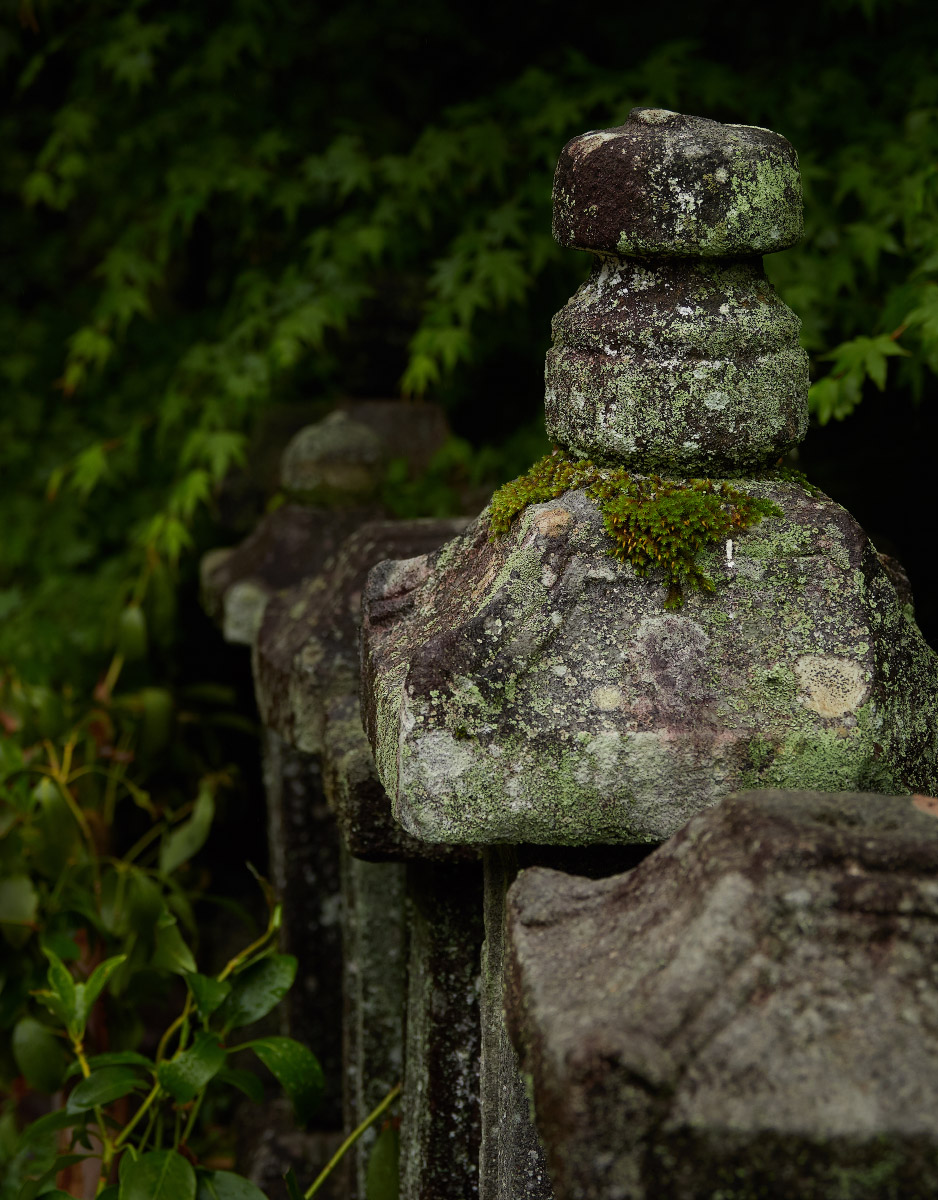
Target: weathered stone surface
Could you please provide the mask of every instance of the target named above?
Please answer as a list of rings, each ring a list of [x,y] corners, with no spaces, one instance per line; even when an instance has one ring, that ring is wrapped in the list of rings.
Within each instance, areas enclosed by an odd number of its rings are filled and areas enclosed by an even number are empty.
[[[309,1047],[318,1057],[323,1068],[326,1089],[316,1118],[319,1129],[340,1129],[342,1122],[341,991],[337,984],[342,972],[342,942],[339,849],[335,818],[326,803],[318,761],[283,744],[275,733],[264,731],[264,780],[267,803],[269,866],[271,881],[283,905],[281,948],[298,959],[297,979],[280,1010],[285,1032]]]
[[[373,510],[359,508],[333,511],[288,504],[264,516],[254,531],[238,546],[210,551],[202,559],[200,569],[202,602],[207,612],[220,626],[226,640],[230,643],[252,645],[268,602],[273,594],[319,571],[352,531],[374,515]]]
[[[479,1160],[479,1200],[552,1200],[553,1196],[542,1144],[531,1121],[529,1100],[516,1055],[506,1028],[503,1000],[506,900],[507,891],[518,871],[516,848],[496,845],[484,853],[484,914],[485,940],[482,951],[480,1096],[481,1100],[481,1142]]]
[[[800,319],[783,303],[765,276],[760,260],[685,260],[623,259],[607,256],[597,260],[588,279],[552,321],[553,346],[547,355],[545,371],[545,422],[549,437],[578,457],[621,464],[635,470],[704,475],[755,468],[776,459],[799,443],[807,429],[808,357],[799,344]]]
[[[359,639],[361,591],[370,568],[384,558],[426,554],[466,527],[466,519],[408,521],[373,521],[360,525],[319,570],[280,595],[268,606],[256,641],[254,657],[255,688],[261,717],[264,723],[305,753],[322,753],[327,706],[329,698],[359,693]]]
[[[344,1005],[343,1038],[345,1129],[351,1133],[403,1077],[403,1021],[406,1002],[407,930],[406,917],[406,876],[403,864],[363,862],[341,850],[344,969],[343,985]],[[374,1125],[356,1143],[352,1153],[350,1200],[366,1200],[365,1179],[370,1152],[379,1132]]]
[[[423,469],[449,434],[445,419],[437,406],[399,401],[361,401],[346,403],[324,419],[299,431],[284,450],[281,467],[281,484],[290,495],[306,503],[355,504],[373,500],[380,488],[386,464],[394,458],[405,458],[413,469]]]
[[[594,882],[537,868],[523,873],[509,892],[508,1019],[526,1070],[531,1072],[538,1126],[544,1138],[558,1200],[701,1200],[705,1197],[879,1200],[889,1196],[925,1200],[938,1192],[938,804],[891,796],[765,792],[741,794],[700,816],[630,873]]]
[[[807,429],[808,359],[799,342],[800,319],[781,302],[762,270],[760,255],[795,244],[802,232],[800,176],[795,152],[785,139],[767,130],[719,123],[655,109],[635,109],[623,126],[575,137],[561,153],[554,182],[554,235],[562,244],[594,252],[598,258],[588,279],[553,321],[553,344],[546,361],[545,416],[549,436],[576,456],[625,465],[636,470],[710,474],[753,469],[779,457],[799,442]]]
[[[554,179],[554,236],[561,245],[600,252],[642,256],[652,254],[730,257],[759,256],[795,245],[803,233],[801,186],[797,155],[787,139],[770,130],[744,125],[730,125],[660,109],[636,108],[622,126],[586,133],[569,141],[561,153]]]
[[[389,556],[419,554],[437,546],[466,526],[465,519],[380,521],[366,523],[351,535],[321,573],[282,593],[269,604],[255,645],[254,664],[255,689],[262,720],[306,753],[321,755],[327,794],[347,845],[354,854],[377,861],[454,855],[452,849],[424,844],[407,834],[392,817],[389,801],[376,774],[368,742],[362,728],[359,701],[359,636],[361,591],[371,565]]]
[[[401,1113],[401,1195],[404,1200],[470,1200],[478,1195],[480,1021],[479,1017],[480,957],[482,938],[482,869],[480,863],[461,865],[414,863],[407,866],[409,954],[404,1079]]]
[[[489,543],[487,513],[438,554],[375,567],[366,589],[363,639],[365,716],[379,774],[403,826],[421,838],[451,842],[634,842],[662,840],[729,791],[753,786],[934,791],[938,782],[938,657],[927,647],[863,531],[842,507],[791,482],[746,480],[735,485],[777,503],[784,510],[700,559],[717,590],[691,593],[679,613],[663,610],[664,587],[607,556],[610,543],[594,504],[580,491],[527,509],[504,539]]]

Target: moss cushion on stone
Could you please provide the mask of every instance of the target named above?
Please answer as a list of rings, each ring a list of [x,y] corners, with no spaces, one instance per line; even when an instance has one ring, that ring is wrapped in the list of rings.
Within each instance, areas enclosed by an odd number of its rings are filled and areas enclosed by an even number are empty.
[[[491,501],[491,538],[505,534],[518,514],[528,505],[557,498],[567,491],[584,487],[588,496],[596,502],[611,540],[609,554],[621,560],[630,562],[639,578],[660,567],[668,585],[663,607],[676,610],[684,604],[683,587],[713,592],[715,584],[698,566],[698,552],[757,524],[765,516],[782,516],[782,510],[770,500],[754,497],[726,482],[706,479],[664,480],[657,476],[633,477],[622,468],[604,469],[587,460],[575,462],[564,459],[557,451],[534,464],[526,474],[500,487]]]

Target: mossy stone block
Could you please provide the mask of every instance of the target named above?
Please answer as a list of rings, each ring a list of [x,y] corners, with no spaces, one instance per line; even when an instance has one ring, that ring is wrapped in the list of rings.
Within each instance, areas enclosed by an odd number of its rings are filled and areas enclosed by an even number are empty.
[[[418,838],[450,843],[631,843],[661,841],[728,792],[749,786],[934,791],[938,786],[938,658],[927,646],[868,539],[850,515],[832,501],[785,480],[734,480],[734,486],[771,501],[783,512],[699,556],[715,591],[689,593],[680,612],[665,611],[666,583],[654,571],[644,578],[608,555],[612,545],[596,507],[581,490],[526,509],[506,536],[490,542],[488,512],[437,554],[381,564],[371,572],[364,598],[363,653],[364,713],[378,771],[401,824]]]

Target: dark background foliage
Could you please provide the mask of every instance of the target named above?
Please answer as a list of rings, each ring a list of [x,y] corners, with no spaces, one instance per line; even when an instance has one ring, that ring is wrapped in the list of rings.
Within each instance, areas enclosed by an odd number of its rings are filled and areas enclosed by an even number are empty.
[[[521,5],[383,3],[291,4],[270,0],[217,3],[21,0],[6,4],[0,39],[3,84],[0,315],[0,658],[34,680],[84,678],[113,640],[118,614],[137,588],[168,672],[174,644],[194,615],[175,611],[180,559],[239,532],[217,528],[221,482],[243,463],[252,429],[271,405],[308,404],[310,417],[341,396],[411,395],[443,401],[456,431],[476,449],[504,443],[523,426],[536,431],[549,320],[587,271],[586,257],[557,249],[550,240],[550,177],[559,148],[582,129],[621,121],[633,103],[648,103],[776,128],[801,152],[808,227],[803,247],[766,262],[784,298],[801,314],[815,377],[814,424],[800,464],[908,563],[926,632],[936,638],[935,577],[921,516],[933,509],[928,463],[935,433],[934,372],[938,362],[938,83],[935,9],[929,4],[840,0],[785,8],[753,6],[742,23],[721,5],[681,4],[671,9],[566,7],[552,0]],[[495,476],[520,470],[537,432],[489,459]]]

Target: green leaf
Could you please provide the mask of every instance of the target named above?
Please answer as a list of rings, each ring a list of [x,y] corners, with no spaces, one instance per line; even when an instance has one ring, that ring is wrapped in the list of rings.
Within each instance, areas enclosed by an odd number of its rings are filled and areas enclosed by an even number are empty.
[[[207,1021],[223,1002],[231,991],[231,984],[197,973],[193,973],[186,976],[186,981],[196,1003],[197,1011],[202,1021]]]
[[[103,445],[95,444],[80,453],[75,459],[70,482],[73,489],[85,500],[104,478],[108,475],[108,458]],[[72,369],[78,365],[73,363]]]
[[[196,972],[196,963],[191,951],[185,942],[178,928],[176,920],[166,911],[161,919],[157,928],[155,950],[150,960],[150,966],[156,969],[162,969],[178,974],[185,975]]]
[[[324,1086],[324,1079],[321,1067],[315,1056],[305,1046],[288,1037],[270,1037],[251,1041],[238,1048],[251,1048],[277,1079],[292,1102],[297,1120],[302,1125],[308,1124],[320,1101]]]
[[[83,988],[81,994],[69,970],[53,950],[46,948],[44,952],[49,964],[47,975],[49,992],[41,992],[37,995],[49,1010],[71,1029],[84,1022],[83,1001]]]
[[[265,1194],[248,1180],[231,1172],[223,1171],[203,1172],[199,1171],[197,1200],[266,1200]]]
[[[64,960],[73,961],[80,957],[81,952],[71,933],[63,932],[44,931],[40,936],[40,947],[44,952],[47,947]]]
[[[218,1083],[227,1084],[239,1090],[256,1104],[262,1104],[265,1097],[264,1087],[259,1078],[251,1071],[239,1069],[222,1069],[215,1078]]]
[[[67,1056],[62,1042],[51,1029],[34,1018],[28,1016],[20,1019],[12,1029],[11,1048],[16,1065],[30,1087],[38,1091],[52,1093],[61,1086],[67,1066]]]
[[[366,1172],[365,1186],[366,1200],[399,1200],[399,1161],[400,1139],[399,1131],[392,1122],[388,1122],[381,1131],[370,1152]]]
[[[194,1099],[223,1066],[226,1060],[226,1053],[215,1035],[201,1030],[195,1036],[193,1045],[170,1060],[159,1064],[157,1074],[161,1086],[179,1102],[186,1103]]]
[[[67,1110],[74,1113],[88,1110],[97,1106],[103,1106],[131,1093],[141,1084],[139,1077],[131,1068],[124,1066],[114,1066],[98,1069],[80,1082],[69,1095],[67,1103]]]
[[[46,776],[34,787],[32,795],[37,807],[32,824],[41,836],[41,843],[33,849],[33,860],[36,868],[48,878],[57,880],[78,843],[79,831],[73,814],[60,788]]]
[[[122,1175],[119,1193],[120,1200],[196,1200],[196,1176],[193,1167],[184,1157],[172,1150],[159,1150],[146,1153],[126,1168]]]
[[[218,1011],[218,1017],[224,1028],[229,1029],[247,1025],[267,1014],[280,1002],[292,985],[297,971],[297,959],[288,955],[270,955],[251,965],[234,977],[230,995]]]
[[[35,921],[39,898],[31,879],[26,875],[14,875],[0,880],[0,923],[8,923],[22,925],[29,925]]]
[[[173,700],[169,692],[164,688],[146,687],[139,692],[138,697],[142,708],[143,718],[140,740],[140,753],[145,758],[159,753],[169,742],[172,735],[173,723]]]
[[[192,816],[180,826],[168,834],[160,848],[159,861],[159,868],[162,874],[170,874],[200,850],[208,836],[214,816],[215,808],[214,797],[209,789],[203,786],[200,790],[194,806]]]
[[[304,1200],[303,1194],[299,1186],[294,1169],[291,1167],[283,1178],[287,1188],[289,1200]]]
[[[85,1002],[86,1012],[90,1012],[92,1007],[104,989],[115,970],[126,961],[128,955],[117,955],[103,961],[96,967],[85,985]]]
[[[155,1070],[155,1065],[152,1060],[135,1051],[119,1051],[104,1053],[90,1057],[87,1062],[92,1071],[107,1067],[120,1066],[135,1066],[140,1067],[152,1074]],[[67,1076],[71,1077],[80,1072],[80,1064],[74,1062],[68,1069]]]

